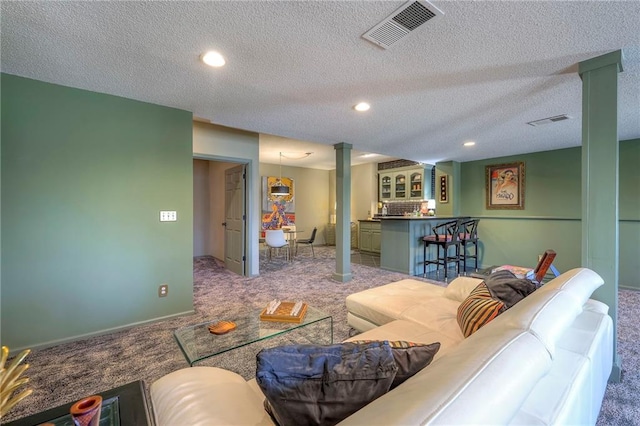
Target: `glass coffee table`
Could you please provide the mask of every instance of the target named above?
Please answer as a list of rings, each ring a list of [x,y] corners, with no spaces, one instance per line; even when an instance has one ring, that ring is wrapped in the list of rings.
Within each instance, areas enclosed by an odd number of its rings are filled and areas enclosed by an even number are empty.
[[[188,363],[192,366],[196,363],[220,354],[254,343],[286,334],[291,334],[295,331],[299,343],[333,344],[333,321],[331,316],[308,305],[305,317],[300,323],[273,322],[260,320],[261,309],[255,309],[243,314],[227,315],[206,322],[177,329],[173,334]],[[209,332],[208,326],[222,320],[236,322],[237,328],[225,334],[217,335]]]

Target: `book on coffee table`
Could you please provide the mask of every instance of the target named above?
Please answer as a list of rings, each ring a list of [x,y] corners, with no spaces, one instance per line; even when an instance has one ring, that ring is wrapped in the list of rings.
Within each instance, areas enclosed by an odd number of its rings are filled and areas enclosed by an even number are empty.
[[[260,312],[260,321],[300,323],[303,321],[307,311],[307,304],[302,302],[293,302],[285,301],[281,302],[277,301],[277,305],[273,302],[272,302]],[[274,305],[276,305],[274,309]]]

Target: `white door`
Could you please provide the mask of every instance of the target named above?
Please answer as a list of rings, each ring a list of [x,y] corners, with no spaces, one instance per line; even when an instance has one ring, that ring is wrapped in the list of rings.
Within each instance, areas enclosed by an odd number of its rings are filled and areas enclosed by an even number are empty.
[[[241,275],[245,275],[245,170],[245,166],[241,165],[225,170],[225,264],[226,268],[235,273]]]

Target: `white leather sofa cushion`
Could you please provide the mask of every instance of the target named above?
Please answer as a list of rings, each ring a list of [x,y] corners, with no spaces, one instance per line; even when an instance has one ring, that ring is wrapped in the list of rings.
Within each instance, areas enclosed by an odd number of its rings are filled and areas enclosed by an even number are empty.
[[[514,328],[529,331],[538,338],[553,356],[556,342],[562,334],[582,311],[582,304],[578,304],[576,300],[564,291],[554,290],[546,292],[534,292],[500,315],[490,323],[507,328]]]
[[[611,370],[613,349],[612,344],[612,321],[608,314],[585,310],[565,332],[558,342],[551,371],[536,385],[518,413],[510,423],[514,425],[570,425],[595,424],[600,410],[603,396]]]
[[[375,328],[379,326],[379,325],[369,321],[369,320],[359,317],[347,311],[347,324],[352,328],[360,332],[364,332]]]
[[[396,320],[375,328],[347,339],[346,341],[369,340],[387,340],[394,341],[398,340],[429,344],[431,343],[440,342],[441,346],[433,359],[436,360],[443,356],[451,349],[455,347],[459,344],[460,340],[457,335],[452,337],[434,330],[407,320]]]
[[[582,306],[590,298],[595,290],[605,283],[603,280],[596,272],[586,268],[575,268],[555,278],[537,290],[543,292],[555,290],[563,290],[569,292]]]
[[[601,313],[604,315],[608,314],[609,309],[608,305],[605,304],[599,301],[597,301],[593,299],[589,299],[583,306],[583,310]]]
[[[494,320],[498,324],[504,327],[512,327],[530,331],[542,341],[553,356],[556,343],[564,332],[583,311],[584,306],[592,292],[602,284],[602,279],[593,271],[581,268],[576,268],[558,277],[526,297]]]
[[[484,280],[470,277],[457,277],[448,284],[444,291],[443,296],[449,299],[460,302],[464,301],[468,296],[472,290],[476,288]]]
[[[442,297],[446,288],[413,279],[406,279],[400,281],[377,287],[349,295],[346,299],[347,310],[353,315],[364,319],[377,325],[385,324],[399,318],[405,310],[429,299]]]
[[[240,375],[227,370],[213,367],[192,367],[175,371],[164,376],[150,385],[150,392],[156,426],[169,426],[184,425],[197,426],[220,425],[266,425],[273,426],[271,419],[264,409],[263,400]]]
[[[480,424],[507,424],[516,413],[534,386],[551,369],[551,360],[544,346],[530,333],[519,330],[496,327],[484,327],[448,352],[446,357],[441,357],[389,393],[382,396],[340,423],[342,425],[438,424],[445,425]]]
[[[443,297],[441,298],[432,300],[406,309],[401,315],[401,319],[412,321],[425,327],[443,334],[457,342],[461,342],[464,337],[457,320],[457,312],[460,302]]]

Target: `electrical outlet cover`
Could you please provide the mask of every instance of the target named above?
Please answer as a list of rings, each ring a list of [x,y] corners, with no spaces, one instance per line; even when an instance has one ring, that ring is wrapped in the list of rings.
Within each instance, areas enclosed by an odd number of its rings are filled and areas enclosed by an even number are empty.
[[[166,284],[162,284],[164,285],[160,285],[158,289],[158,296],[161,297],[166,297],[168,294],[168,285]]]

